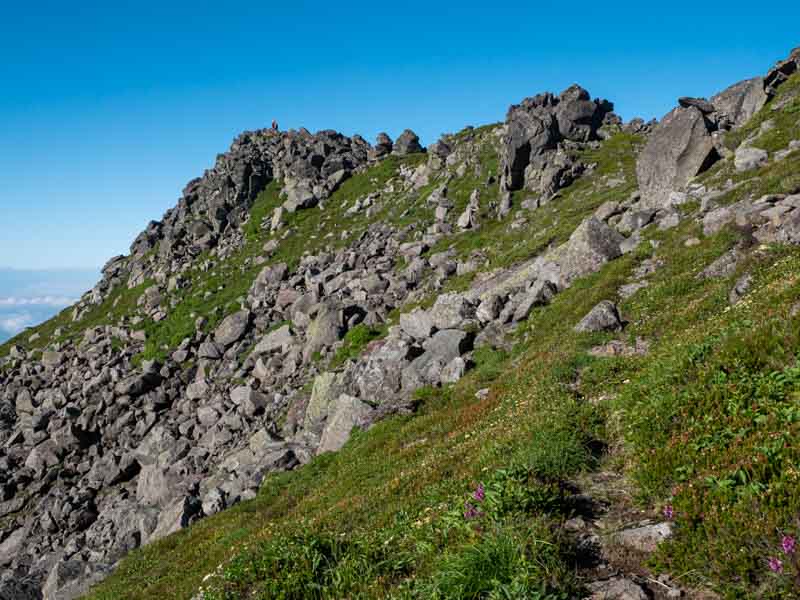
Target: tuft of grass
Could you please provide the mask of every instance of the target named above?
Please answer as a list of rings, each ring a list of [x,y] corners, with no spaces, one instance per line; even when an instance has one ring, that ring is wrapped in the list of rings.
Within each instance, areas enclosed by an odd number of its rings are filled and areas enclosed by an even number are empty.
[[[329,366],[330,369],[335,369],[342,365],[349,360],[358,358],[366,348],[369,343],[385,336],[388,331],[386,327],[377,328],[373,328],[363,324],[359,324],[348,331],[344,336],[342,346],[338,349]]]

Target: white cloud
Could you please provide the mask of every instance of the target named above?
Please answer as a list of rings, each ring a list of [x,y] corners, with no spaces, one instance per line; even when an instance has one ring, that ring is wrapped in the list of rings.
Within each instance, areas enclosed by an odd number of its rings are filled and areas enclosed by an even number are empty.
[[[40,306],[53,307],[57,308],[69,306],[75,301],[73,299],[61,296],[42,296],[40,297],[32,297],[28,298],[20,297],[0,297],[0,307]]]
[[[17,334],[28,326],[34,323],[34,319],[32,315],[28,313],[19,313],[1,317],[0,318],[0,330],[8,334],[13,335]]]

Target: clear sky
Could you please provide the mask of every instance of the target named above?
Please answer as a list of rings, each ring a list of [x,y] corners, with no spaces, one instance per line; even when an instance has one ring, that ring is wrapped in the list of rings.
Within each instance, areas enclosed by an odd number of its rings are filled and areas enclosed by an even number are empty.
[[[3,3],[0,18],[0,259],[0,267],[30,268],[97,267],[114,254],[126,253],[131,240],[146,224],[174,205],[184,184],[208,167],[239,131],[267,126],[276,117],[282,127],[332,128],[370,138],[384,129],[394,136],[407,126],[416,130],[427,145],[443,132],[502,119],[508,104],[543,90],[558,91],[577,81],[594,95],[612,99],[623,118],[662,116],[680,95],[709,95],[740,79],[762,73],[800,43],[799,2],[705,4],[609,2],[399,2],[158,1],[46,1]]]

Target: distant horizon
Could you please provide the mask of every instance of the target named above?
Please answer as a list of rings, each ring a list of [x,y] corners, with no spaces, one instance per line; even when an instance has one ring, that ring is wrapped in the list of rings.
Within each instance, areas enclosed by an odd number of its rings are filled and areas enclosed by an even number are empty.
[[[0,344],[28,328],[44,322],[75,302],[96,283],[100,275],[100,269],[24,269],[0,267]]]

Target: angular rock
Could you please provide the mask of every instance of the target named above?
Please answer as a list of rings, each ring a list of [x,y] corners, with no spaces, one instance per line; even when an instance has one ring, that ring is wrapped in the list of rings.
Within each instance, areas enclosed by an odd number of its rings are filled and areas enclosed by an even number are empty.
[[[631,580],[624,577],[614,577],[610,579],[592,582],[587,585],[588,589],[591,594],[587,600],[648,600],[649,596],[645,592],[638,584]]]
[[[262,338],[258,343],[253,351],[254,355],[266,354],[278,351],[284,353],[288,351],[293,344],[295,339],[290,326],[286,324],[271,332]]]
[[[330,302],[326,302],[322,304],[316,317],[309,327],[307,333],[307,341],[304,350],[304,355],[305,361],[309,359],[316,353],[338,341],[344,334],[344,321],[342,308]]]
[[[759,168],[765,165],[768,161],[769,156],[766,151],[761,149],[743,145],[736,150],[734,157],[734,165],[737,171],[742,172]]]
[[[447,293],[438,296],[434,305],[429,311],[433,324],[436,329],[455,329],[463,326],[474,319],[475,315],[475,310],[473,305],[463,294],[457,293]]]
[[[616,305],[612,301],[604,300],[597,304],[573,329],[577,332],[619,331],[623,328],[623,322],[620,316]]]
[[[752,79],[745,80],[731,86],[714,96],[709,100],[716,110],[726,116],[735,128],[744,124],[764,106],[768,99],[763,78],[757,77]]]
[[[230,315],[223,320],[214,332],[214,337],[215,341],[225,347],[230,346],[241,339],[246,332],[250,324],[251,314],[248,310],[241,310]]]
[[[423,150],[422,146],[420,145],[418,136],[411,129],[406,129],[396,140],[393,146],[393,153],[400,156],[405,156],[409,154],[422,152]]]
[[[527,319],[534,307],[547,305],[556,294],[558,290],[552,282],[545,280],[536,280],[532,285],[528,291],[523,294],[513,315],[513,321],[518,322]]]
[[[334,410],[323,431],[317,453],[331,452],[340,450],[348,440],[354,427],[365,427],[369,424],[374,411],[369,405],[354,397],[346,394],[341,394],[336,401]]]
[[[650,136],[637,161],[636,171],[643,205],[656,208],[666,208],[669,204],[670,192],[683,189],[690,179],[706,170],[719,159],[711,133],[716,129],[697,108],[691,107],[687,108],[679,107],[667,114]]]
[[[420,340],[424,340],[430,337],[435,330],[434,320],[431,314],[427,311],[418,308],[411,312],[401,314],[399,322],[400,327],[406,334],[415,339]]]
[[[440,330],[423,344],[424,349],[433,356],[447,363],[471,349],[470,339],[464,331],[450,329],[452,330]]]
[[[661,523],[620,531],[614,537],[615,542],[627,548],[640,552],[649,554],[655,551],[659,543],[668,538],[672,535],[672,524],[668,522]]]

